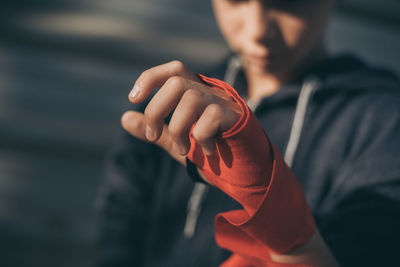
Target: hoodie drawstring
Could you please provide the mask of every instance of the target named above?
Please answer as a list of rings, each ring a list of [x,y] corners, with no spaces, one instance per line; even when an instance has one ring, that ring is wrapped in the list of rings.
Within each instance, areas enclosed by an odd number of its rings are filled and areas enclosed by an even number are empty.
[[[298,147],[299,142],[303,127],[306,113],[309,101],[315,91],[319,85],[318,79],[312,78],[304,82],[299,95],[297,103],[293,121],[290,133],[289,140],[286,147],[284,155],[284,159],[286,163],[289,167],[292,167],[295,153]]]

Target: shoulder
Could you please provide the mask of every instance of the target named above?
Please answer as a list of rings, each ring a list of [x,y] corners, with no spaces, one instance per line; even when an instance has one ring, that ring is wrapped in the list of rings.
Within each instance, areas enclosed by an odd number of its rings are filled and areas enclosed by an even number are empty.
[[[330,71],[327,71],[323,76],[320,87],[315,94],[314,99],[317,106],[324,108],[323,105],[332,106],[335,112],[353,119],[363,120],[370,123],[374,120],[378,123],[386,123],[391,120],[398,120],[400,109],[400,80],[395,74],[383,68],[371,67],[359,60],[353,57],[344,57],[337,59],[333,59],[324,65],[329,65]],[[354,124],[349,126],[355,127]]]
[[[329,149],[328,153],[339,156],[335,184],[340,185],[337,191],[345,192],[343,186],[349,186],[349,190],[379,183],[398,180],[400,176],[400,80],[393,74],[387,71],[369,67],[364,65],[330,77],[325,83],[322,88],[315,93],[312,110],[309,121],[318,135],[314,135],[313,140],[319,140]]]

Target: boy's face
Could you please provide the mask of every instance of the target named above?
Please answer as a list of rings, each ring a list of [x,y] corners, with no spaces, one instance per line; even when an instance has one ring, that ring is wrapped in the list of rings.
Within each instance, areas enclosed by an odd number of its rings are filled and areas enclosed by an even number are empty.
[[[321,45],[324,30],[332,5],[333,0],[212,0],[216,17],[221,30],[231,48],[241,56],[246,66],[254,71],[273,74],[285,73],[308,59],[312,57],[312,51]]]

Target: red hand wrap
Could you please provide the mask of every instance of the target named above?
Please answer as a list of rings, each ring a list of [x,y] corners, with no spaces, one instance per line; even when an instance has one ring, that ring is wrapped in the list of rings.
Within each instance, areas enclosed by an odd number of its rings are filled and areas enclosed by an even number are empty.
[[[269,252],[286,253],[296,246],[307,242],[315,232],[315,224],[310,210],[307,204],[303,190],[296,177],[285,163],[280,153],[270,142],[258,121],[234,89],[225,82],[199,75],[202,80],[210,86],[218,90],[223,90],[228,94],[238,103],[242,110],[242,114],[238,122],[229,130],[221,134],[216,140],[216,151],[212,156],[208,157],[203,153],[201,148],[190,135],[191,147],[188,157],[208,179],[212,183],[241,204],[245,210],[235,210],[218,214],[215,219],[215,234],[218,245],[231,251],[238,255],[225,262],[223,266],[235,266],[235,258],[241,259],[245,258],[263,262],[269,261]]]

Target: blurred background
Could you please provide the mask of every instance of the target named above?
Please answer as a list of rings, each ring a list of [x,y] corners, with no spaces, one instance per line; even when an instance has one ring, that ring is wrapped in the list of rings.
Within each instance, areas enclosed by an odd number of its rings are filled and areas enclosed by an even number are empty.
[[[2,3],[0,12],[0,266],[94,266],[96,255],[94,243],[96,235],[95,198],[102,179],[104,158],[121,133],[120,116],[129,106],[127,96],[136,78],[146,68],[175,59],[183,60],[192,70],[200,72],[206,70],[225,56],[228,50],[217,29],[211,10],[210,1],[177,0],[17,0]],[[400,0],[346,0],[339,2],[327,36],[329,47],[333,53],[353,52],[372,64],[387,66],[400,75]]]

